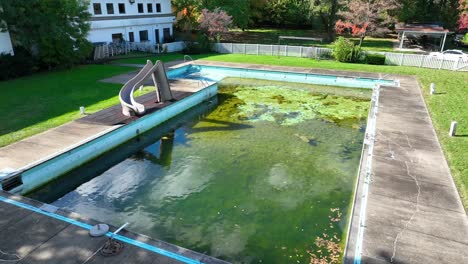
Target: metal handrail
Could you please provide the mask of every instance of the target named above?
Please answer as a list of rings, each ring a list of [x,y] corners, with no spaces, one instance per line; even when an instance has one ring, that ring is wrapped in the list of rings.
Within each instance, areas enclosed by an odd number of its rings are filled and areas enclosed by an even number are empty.
[[[192,57],[188,55],[184,55],[184,63],[187,62],[188,59],[193,62],[194,61]]]

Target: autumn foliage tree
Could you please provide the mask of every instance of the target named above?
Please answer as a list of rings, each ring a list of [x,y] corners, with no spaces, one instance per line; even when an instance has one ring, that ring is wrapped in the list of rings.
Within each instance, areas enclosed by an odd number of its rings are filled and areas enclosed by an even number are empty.
[[[207,9],[202,9],[202,14],[199,21],[199,26],[201,30],[205,31],[210,38],[214,39],[219,43],[221,38],[222,33],[227,32],[233,21],[231,16],[230,16],[224,11],[219,8],[214,9],[216,10],[210,11]]]
[[[347,9],[338,13],[342,18],[337,21],[335,25],[335,30],[340,34],[347,32],[351,33],[354,36],[360,38],[359,46],[361,46],[366,35],[373,33],[382,33],[388,30],[388,26],[393,22],[395,22],[395,18],[392,14],[399,6],[397,0],[350,0],[347,5]]]
[[[468,0],[459,0],[459,5],[460,17],[458,21],[458,29],[461,30],[467,30],[468,28]]]

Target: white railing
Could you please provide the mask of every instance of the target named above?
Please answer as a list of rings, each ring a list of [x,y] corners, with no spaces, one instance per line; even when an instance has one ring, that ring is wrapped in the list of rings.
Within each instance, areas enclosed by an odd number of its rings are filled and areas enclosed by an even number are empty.
[[[182,51],[186,46],[185,42],[181,41],[177,41],[179,42],[174,42],[162,44],[162,51],[165,52],[169,52],[167,53]]]
[[[284,45],[275,45],[253,44],[220,43],[215,43],[214,50],[219,53],[232,53],[236,54],[259,55],[284,56],[297,57],[303,57],[320,59],[325,58],[331,58],[331,50],[327,48],[311,47],[296,46]]]
[[[125,42],[127,43],[115,44],[104,44],[95,46],[94,56],[94,60],[98,60],[107,58],[118,55],[127,54],[132,51],[137,51],[151,53],[175,52],[182,51],[185,47],[185,42],[177,42],[161,44],[153,44],[149,42]]]
[[[324,59],[330,59],[331,57],[332,50],[328,48],[298,46],[280,45],[250,44],[236,43],[216,43],[214,47],[215,52],[222,53],[227,53],[253,55],[262,55],[281,56]],[[468,71],[468,61],[460,59],[456,60],[442,59],[433,56],[425,55],[399,53],[366,51],[366,53],[378,53],[386,56],[385,64],[390,65],[408,66],[415,67],[450,70],[457,71]]]
[[[98,60],[129,53],[132,51],[137,51],[151,53],[161,53],[161,48],[159,44],[152,44],[148,42],[125,42],[127,43],[115,44],[104,44],[95,46],[94,55],[94,60]]]
[[[456,59],[438,58],[434,56],[424,55],[411,54],[397,53],[386,53],[386,59],[385,63],[389,65],[409,66],[416,67],[437,69],[441,69],[457,71],[468,71],[467,67],[468,65],[468,60]]]

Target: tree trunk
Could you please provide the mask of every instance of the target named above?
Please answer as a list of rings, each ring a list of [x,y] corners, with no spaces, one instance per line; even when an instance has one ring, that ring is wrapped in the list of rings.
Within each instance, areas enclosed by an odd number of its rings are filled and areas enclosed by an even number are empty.
[[[359,48],[361,48],[362,44],[363,41],[366,36],[366,31],[363,33],[362,33],[360,37]]]

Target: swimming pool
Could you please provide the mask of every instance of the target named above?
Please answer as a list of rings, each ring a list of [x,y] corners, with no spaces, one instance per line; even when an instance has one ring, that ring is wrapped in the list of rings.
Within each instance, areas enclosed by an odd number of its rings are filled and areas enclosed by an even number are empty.
[[[394,80],[342,76],[328,75],[324,74],[304,73],[264,70],[227,67],[200,65],[188,65],[167,72],[168,78],[178,79],[176,78],[190,78],[218,82],[227,77],[249,78],[265,80],[289,82],[313,84],[337,86],[360,88],[373,88],[377,85],[397,86],[398,82]]]
[[[364,134],[371,90],[320,86],[239,78],[228,78],[221,82],[217,97],[142,135],[91,163],[74,171],[39,190],[32,197],[101,221],[119,225],[123,222],[131,222],[129,229],[188,248],[237,263],[271,263],[304,262],[310,258],[308,249],[315,253],[317,237],[339,245],[343,243]]]

